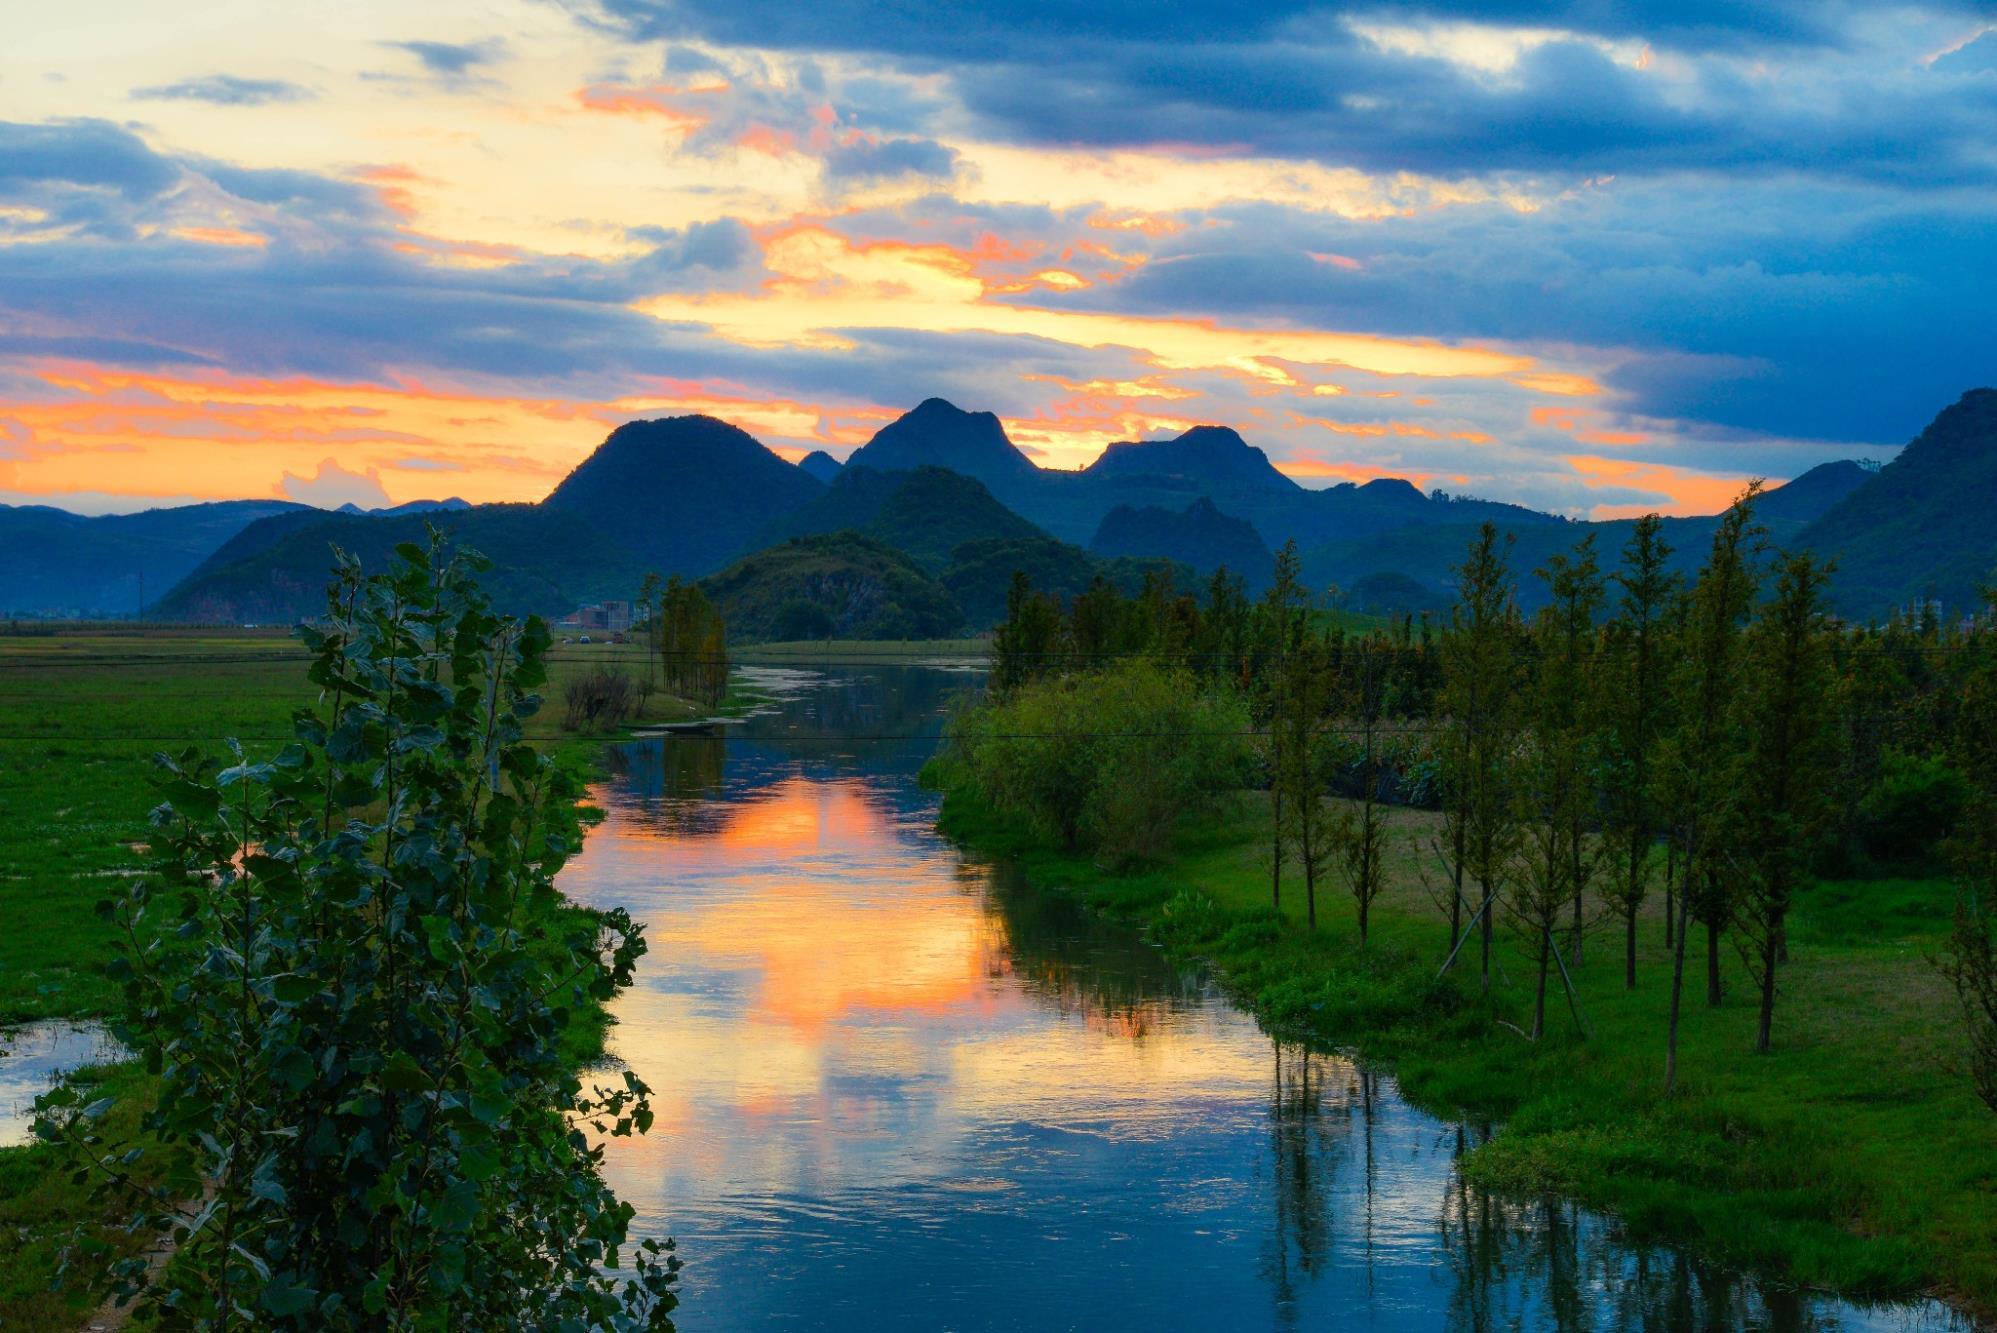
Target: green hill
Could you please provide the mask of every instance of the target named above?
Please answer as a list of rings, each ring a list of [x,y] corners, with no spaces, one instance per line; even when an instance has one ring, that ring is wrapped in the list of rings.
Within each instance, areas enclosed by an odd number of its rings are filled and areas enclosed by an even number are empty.
[[[867,466],[847,466],[823,494],[770,526],[765,541],[855,530],[910,555],[931,572],[949,565],[954,550],[967,542],[1016,541],[1045,537],[1042,531],[1004,506],[976,479],[937,467],[923,467],[904,472],[883,472]]]
[[[1937,597],[1950,612],[1973,609],[1981,586],[1997,571],[1997,389],[1974,389],[1944,410],[1891,462],[1805,529],[1800,540],[1812,549],[1838,559],[1831,596],[1846,614],[1870,616],[1919,598]]]
[[[846,639],[915,639],[948,637],[963,627],[964,615],[946,588],[911,557],[875,539],[852,532],[797,537],[749,555],[702,581],[702,588],[720,610],[732,640],[745,642],[828,637]]]
[[[1242,576],[1253,590],[1268,583],[1273,565],[1273,555],[1251,523],[1224,513],[1210,500],[1201,498],[1180,512],[1152,506],[1137,507],[1119,506],[1105,516],[1089,546],[1093,553],[1110,559],[1121,556],[1170,558],[1189,565],[1203,575],[1223,567]]]
[[[643,571],[631,555],[578,515],[531,505],[485,505],[454,511],[384,517],[324,513],[308,523],[291,514],[265,520],[271,531],[245,533],[190,575],[158,604],[162,618],[210,622],[284,622],[321,613],[335,546],[358,556],[370,571],[386,568],[397,543],[426,541],[429,524],[446,534],[456,547],[475,549],[494,562],[483,581],[499,606],[510,611],[559,615],[587,602],[633,595]]]

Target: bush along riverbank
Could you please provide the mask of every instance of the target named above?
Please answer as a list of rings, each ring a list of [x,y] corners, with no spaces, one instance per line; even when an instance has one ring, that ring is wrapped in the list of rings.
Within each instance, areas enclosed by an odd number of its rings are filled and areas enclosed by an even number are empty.
[[[87,1073],[44,1100],[43,1123],[58,1142],[0,1154],[5,1221],[18,1244],[0,1271],[0,1323],[53,1328],[82,1318],[108,1275],[185,1326],[334,1327],[396,1322],[544,1328],[569,1317],[604,1328],[669,1328],[677,1261],[651,1244],[623,1247],[624,1282],[597,1274],[623,1243],[630,1215],[596,1175],[597,1152],[572,1134],[577,1117],[609,1135],[644,1131],[651,1119],[644,1086],[626,1078],[605,1092],[578,1070],[601,1053],[608,1000],[629,982],[643,939],[629,919],[568,904],[552,882],[592,814],[578,799],[602,742],[548,744],[536,696],[562,684],[545,627],[494,614],[477,587],[475,562],[409,547],[385,576],[343,568],[325,623],[287,663],[291,701],[317,687],[318,703],[297,713],[260,698],[257,715],[285,716],[291,743],[257,729],[224,765],[183,750],[156,770],[149,874],[130,878],[101,915],[118,947],[107,973],[122,989],[112,1026],[143,1064]],[[170,1233],[172,1258],[150,1269],[133,1258],[136,1242]],[[86,936],[67,971],[94,978],[105,939]],[[71,1012],[95,992],[81,987],[64,1001]]]
[[[1134,921],[1175,955],[1205,960],[1275,1034],[1391,1062],[1406,1093],[1438,1113],[1503,1123],[1464,1167],[1477,1184],[1520,1193],[1555,1191],[1617,1214],[1638,1234],[1693,1242],[1717,1258],[1863,1297],[1938,1291],[1983,1314],[1997,1311],[1997,714],[1997,616],[1852,627],[1822,613],[1823,570],[1806,555],[1766,557],[1757,543],[1751,488],[1717,526],[1708,559],[1688,587],[1667,574],[1661,526],[1640,521],[1614,575],[1600,570],[1590,538],[1539,570],[1546,609],[1526,620],[1502,542],[1488,525],[1469,543],[1448,621],[1355,633],[1313,604],[1287,548],[1258,602],[1222,571],[1199,598],[1154,584],[1132,599],[1100,584],[1065,604],[1016,581],[995,644],[989,696],[957,715],[926,779],[944,791],[943,826],[985,855],[1017,859],[1029,879]]]

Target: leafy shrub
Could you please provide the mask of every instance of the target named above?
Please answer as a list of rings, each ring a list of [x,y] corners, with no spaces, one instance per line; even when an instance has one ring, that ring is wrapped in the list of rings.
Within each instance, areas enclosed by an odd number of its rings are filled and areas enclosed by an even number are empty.
[[[1860,837],[1866,852],[1879,859],[1901,862],[1934,856],[1940,843],[1960,817],[1969,797],[1969,786],[1963,775],[1945,757],[1913,755],[1891,750],[1884,757],[1879,776],[1859,804]]]
[[[1246,711],[1232,695],[1203,693],[1191,675],[1132,660],[1107,670],[1032,683],[962,714],[952,723],[951,738],[969,783],[994,806],[1020,814],[1071,849],[1087,849],[1112,865],[1153,858],[1164,851],[1181,817],[1201,798],[1241,787],[1249,764]]]
[[[113,968],[127,995],[117,1034],[157,1078],[157,1099],[139,1120],[154,1148],[109,1140],[106,1099],[83,1108],[70,1088],[44,1098],[37,1129],[72,1146],[80,1170],[101,1179],[105,1206],[178,1240],[174,1258],[156,1275],[139,1258],[117,1266],[118,1284],[170,1327],[290,1329],[669,1329],[677,1261],[656,1241],[625,1250],[632,1211],[601,1180],[601,1151],[585,1137],[645,1132],[651,1121],[647,1087],[627,1071],[617,1087],[584,1092],[561,1045],[569,1018],[627,987],[645,942],[625,912],[565,913],[552,880],[576,844],[575,784],[523,738],[523,724],[539,707],[548,629],[493,614],[465,561],[446,561],[435,545],[400,547],[397,571],[365,580],[349,557],[329,592],[326,628],[303,630],[321,702],[294,715],[295,741],[270,758],[250,758],[235,744],[227,767],[192,751],[160,759],[162,803],[154,813],[157,874],[105,907],[127,947]],[[141,1157],[161,1161],[158,1190],[127,1179]]]

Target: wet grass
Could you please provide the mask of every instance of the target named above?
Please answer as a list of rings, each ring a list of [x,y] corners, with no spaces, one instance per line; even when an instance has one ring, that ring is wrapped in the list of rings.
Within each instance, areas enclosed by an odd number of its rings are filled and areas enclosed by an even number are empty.
[[[1689,954],[1679,1093],[1661,1097],[1669,961],[1658,901],[1641,922],[1638,989],[1624,990],[1619,924],[1587,937],[1576,985],[1589,1036],[1579,1036],[1555,985],[1546,1040],[1532,1044],[1503,1024],[1530,1025],[1532,969],[1527,950],[1500,929],[1491,994],[1482,994],[1474,940],[1450,978],[1435,976],[1448,947],[1446,884],[1432,847],[1434,817],[1394,810],[1392,888],[1374,905],[1372,939],[1360,947],[1352,902],[1336,881],[1320,890],[1318,930],[1305,928],[1301,877],[1286,874],[1282,912],[1271,909],[1266,803],[1253,796],[1185,831],[1169,864],[1118,874],[1055,851],[956,792],[945,800],[944,827],[985,854],[1015,858],[1033,883],[1075,892],[1100,909],[1140,925],[1173,954],[1204,960],[1273,1032],[1389,1062],[1412,1099],[1441,1114],[1503,1119],[1503,1130],[1467,1164],[1477,1183],[1524,1194],[1554,1190],[1618,1214],[1640,1236],[1692,1241],[1720,1259],[1863,1297],[1937,1291],[1986,1316],[1997,1310],[1997,1120],[1975,1099],[1961,1070],[1967,1047],[1952,995],[1932,964],[1952,901],[1945,881],[1912,879],[1816,884],[1797,905],[1770,1056],[1753,1056],[1754,1002],[1746,969],[1725,945],[1726,1003],[1704,1006],[1702,934]]]

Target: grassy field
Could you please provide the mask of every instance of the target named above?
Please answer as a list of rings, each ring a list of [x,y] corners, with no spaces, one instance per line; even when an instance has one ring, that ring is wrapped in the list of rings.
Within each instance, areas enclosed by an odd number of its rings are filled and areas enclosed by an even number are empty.
[[[1639,1233],[1695,1241],[1721,1258],[1864,1296],[1936,1291],[1987,1317],[1997,1311],[1997,1120],[1974,1097],[1960,1068],[1967,1049],[1953,996],[1931,962],[1948,922],[1952,892],[1942,880],[1843,882],[1814,885],[1795,910],[1771,1056],[1751,1055],[1755,1014],[1747,974],[1728,946],[1726,1004],[1704,1007],[1702,934],[1692,941],[1678,1096],[1660,1097],[1669,970],[1659,901],[1642,923],[1638,989],[1625,992],[1618,929],[1589,938],[1576,984],[1589,1036],[1580,1038],[1554,986],[1547,1039],[1532,1045],[1498,1020],[1530,1025],[1532,970],[1525,946],[1500,930],[1492,997],[1478,995],[1476,944],[1447,981],[1436,976],[1448,946],[1446,882],[1434,852],[1435,816],[1394,810],[1392,889],[1374,906],[1371,944],[1359,947],[1353,904],[1336,879],[1320,888],[1318,931],[1305,930],[1302,879],[1286,874],[1283,913],[1271,911],[1266,801],[1243,795],[1236,808],[1185,830],[1169,864],[1130,874],[1108,874],[951,793],[944,827],[986,853],[1017,858],[1034,883],[1076,892],[1103,910],[1140,924],[1172,952],[1207,961],[1273,1031],[1390,1062],[1409,1096],[1439,1113],[1504,1119],[1504,1128],[1467,1166],[1480,1183],[1523,1193],[1558,1192],[1618,1213]]]
[[[94,906],[145,864],[146,812],[158,802],[150,785],[152,754],[191,746],[221,754],[224,738],[239,738],[250,752],[274,750],[290,739],[290,715],[313,699],[303,649],[284,631],[150,629],[143,632],[95,627],[80,633],[0,635],[0,922],[0,1029],[29,1020],[104,1016],[118,1000],[101,967],[112,955],[112,936]],[[88,1212],[87,1200],[44,1148],[0,1149],[0,1262],[0,1328],[59,1328],[79,1311],[45,1290],[56,1259],[54,1240]],[[576,738],[559,731],[561,687],[568,678],[611,659],[590,646],[561,647],[553,655],[548,704],[532,729],[566,763],[587,768],[603,738]],[[697,709],[656,694],[637,722],[673,721],[696,715]],[[601,1014],[577,1024],[570,1038],[580,1060],[601,1049]],[[129,1071],[96,1074],[128,1092],[135,1086]]]

